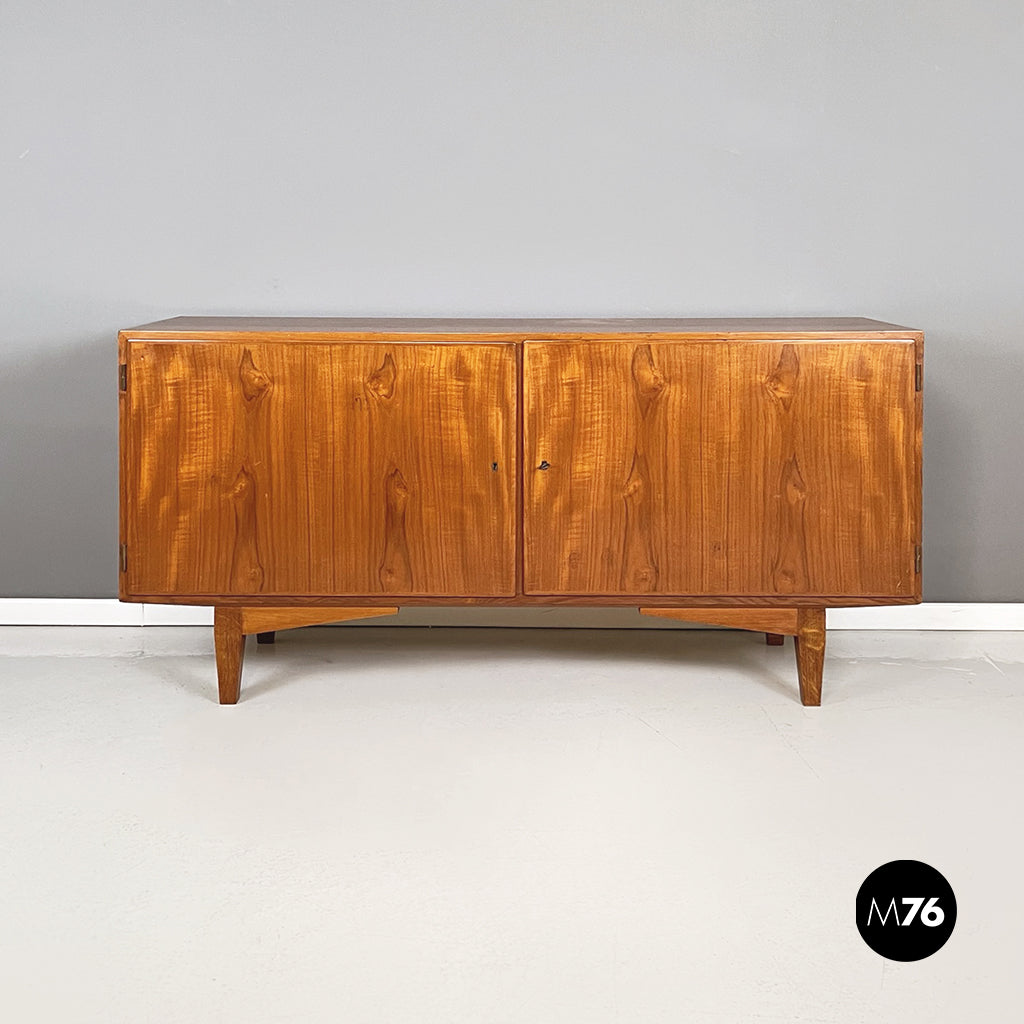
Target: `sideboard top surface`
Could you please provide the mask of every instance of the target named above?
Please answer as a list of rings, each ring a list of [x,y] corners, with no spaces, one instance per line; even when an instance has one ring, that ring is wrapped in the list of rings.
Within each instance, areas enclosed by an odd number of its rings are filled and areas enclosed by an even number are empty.
[[[535,339],[666,335],[699,338],[766,338],[795,335],[810,338],[905,339],[922,337],[920,331],[890,323],[861,317],[691,318],[522,319],[512,318],[356,318],[320,317],[180,316],[122,330],[122,337],[134,339],[222,340],[253,333],[282,340],[344,335],[354,338],[381,336],[389,337],[436,335],[451,338],[470,338],[513,341]]]

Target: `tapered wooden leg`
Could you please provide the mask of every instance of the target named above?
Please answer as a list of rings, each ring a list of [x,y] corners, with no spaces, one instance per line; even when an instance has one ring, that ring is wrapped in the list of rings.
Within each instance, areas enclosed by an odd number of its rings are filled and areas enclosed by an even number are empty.
[[[232,607],[215,607],[214,618],[214,633],[220,704],[236,704],[239,698],[244,650],[245,637],[242,631],[242,614],[240,609]]]
[[[257,632],[257,643],[261,645],[274,644],[276,639],[276,631]]]
[[[801,608],[798,613],[797,632],[795,639],[796,655],[801,701],[804,706],[820,706],[825,644],[825,608]]]
[[[766,644],[770,646],[783,646],[785,638],[783,634],[767,632],[765,635]]]

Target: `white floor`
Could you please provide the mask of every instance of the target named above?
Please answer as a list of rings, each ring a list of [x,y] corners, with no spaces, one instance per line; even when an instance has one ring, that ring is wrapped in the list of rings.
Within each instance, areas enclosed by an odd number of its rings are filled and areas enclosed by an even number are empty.
[[[274,647],[249,646],[239,706],[217,706],[209,629],[88,629],[0,628],[0,1017],[17,1022],[454,1024],[810,1022],[1006,1022],[1020,1020],[1024,755],[1024,633],[830,632],[822,708],[798,704],[792,643],[769,649],[758,635],[733,632],[347,628],[284,632]],[[930,959],[908,965],[884,961],[862,943],[854,923],[854,894],[871,869],[902,857],[924,860],[943,872],[958,896],[958,925],[946,946]]]

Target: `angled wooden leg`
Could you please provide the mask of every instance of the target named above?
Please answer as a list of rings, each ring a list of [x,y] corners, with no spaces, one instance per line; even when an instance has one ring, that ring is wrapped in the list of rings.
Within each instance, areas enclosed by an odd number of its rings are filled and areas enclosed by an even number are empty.
[[[239,608],[216,606],[214,614],[214,633],[220,704],[236,704],[239,698],[245,639],[242,629],[242,614]]]
[[[398,607],[275,607],[269,606],[243,607],[232,605],[214,607],[214,631],[220,704],[235,704],[239,701],[245,636],[255,634],[259,643],[274,643],[276,630],[325,623],[397,614]]]
[[[766,644],[770,646],[783,646],[785,638],[783,634],[767,632],[765,635]]]
[[[821,693],[825,644],[825,608],[801,608],[798,612],[797,633],[795,637],[796,655],[801,701],[804,706],[819,706],[821,702]]]

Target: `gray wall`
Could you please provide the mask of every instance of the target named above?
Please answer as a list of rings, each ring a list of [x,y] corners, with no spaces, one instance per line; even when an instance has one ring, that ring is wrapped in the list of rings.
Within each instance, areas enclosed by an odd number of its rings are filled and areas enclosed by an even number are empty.
[[[1024,205],[1022,201],[1024,22],[1019,0],[704,0],[700,2],[319,0],[299,3],[95,0],[86,5],[4,0],[0,22],[0,595],[109,596],[116,593],[115,335],[117,328],[177,313],[251,313],[461,315],[608,315],[843,314],[879,317],[926,330],[925,596],[932,601],[1024,600],[1020,391],[1024,373]]]

